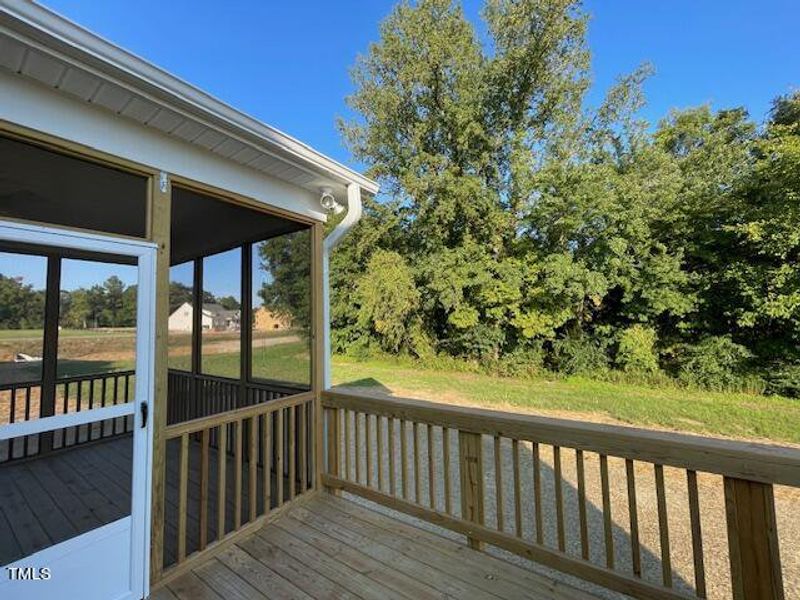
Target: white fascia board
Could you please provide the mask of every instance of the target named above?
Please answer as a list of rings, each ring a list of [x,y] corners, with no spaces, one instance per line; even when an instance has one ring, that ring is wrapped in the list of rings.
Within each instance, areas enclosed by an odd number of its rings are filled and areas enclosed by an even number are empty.
[[[81,62],[131,89],[158,100],[163,106],[182,114],[189,115],[204,125],[219,129],[235,137],[243,138],[261,147],[264,151],[293,164],[327,175],[345,184],[355,183],[370,194],[378,193],[378,184],[294,138],[237,110],[209,94],[61,16],[37,4],[24,0],[0,0],[0,13],[6,25],[75,60]]]

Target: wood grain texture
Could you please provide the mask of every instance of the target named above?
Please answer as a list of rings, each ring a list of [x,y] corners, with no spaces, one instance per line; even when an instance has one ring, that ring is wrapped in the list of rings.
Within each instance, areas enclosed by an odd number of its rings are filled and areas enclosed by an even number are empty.
[[[163,568],[166,473],[166,437],[168,397],[168,333],[171,208],[171,189],[162,191],[156,173],[151,173],[148,182],[147,236],[149,240],[157,243],[156,268],[155,340],[154,357],[154,391],[152,411],[153,426],[151,508],[151,539],[150,548],[151,582],[157,582],[161,576]]]
[[[733,594],[735,600],[781,600],[785,599],[782,576],[773,490],[772,486],[754,482],[725,477],[724,482],[726,511]]]
[[[461,494],[461,512],[463,520],[483,526],[485,517],[484,504],[483,453],[481,435],[459,431],[459,459]],[[468,543],[470,547],[477,550],[482,549],[483,545],[481,540],[472,536],[468,536]]]

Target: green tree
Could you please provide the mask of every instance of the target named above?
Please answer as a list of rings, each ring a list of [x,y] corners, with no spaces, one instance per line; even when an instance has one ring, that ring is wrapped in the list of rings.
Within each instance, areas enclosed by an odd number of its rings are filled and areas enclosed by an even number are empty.
[[[112,275],[103,283],[103,300],[102,319],[104,326],[117,327],[121,326],[121,315],[124,305],[124,299],[125,285],[116,275]]]
[[[25,284],[23,278],[7,276],[0,274],[0,329],[12,329],[39,328],[43,327],[44,313],[44,295],[42,291],[34,290],[31,284]]]
[[[258,293],[265,307],[277,314],[289,317],[294,326],[306,331],[310,331],[311,317],[311,244],[310,228],[289,234],[285,234],[259,243],[256,250],[260,263],[259,267],[266,275],[266,279]]]
[[[355,300],[358,307],[358,322],[362,328],[374,331],[380,341],[383,350],[396,353],[405,350],[419,351],[415,346],[415,335],[419,330],[419,293],[415,286],[412,271],[404,259],[396,252],[380,250],[374,253],[368,264],[366,273],[360,280],[356,289]]]

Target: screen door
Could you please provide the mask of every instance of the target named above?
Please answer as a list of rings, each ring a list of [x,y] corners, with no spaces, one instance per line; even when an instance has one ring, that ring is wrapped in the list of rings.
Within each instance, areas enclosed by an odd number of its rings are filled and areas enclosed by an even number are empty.
[[[88,600],[139,599],[147,593],[149,572],[150,471],[152,432],[150,421],[153,386],[155,244],[18,223],[0,221],[0,570],[0,599],[79,598]]]

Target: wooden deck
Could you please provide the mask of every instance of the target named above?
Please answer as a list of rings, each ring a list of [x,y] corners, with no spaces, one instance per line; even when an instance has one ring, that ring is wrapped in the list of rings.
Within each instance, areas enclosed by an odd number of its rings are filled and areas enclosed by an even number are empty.
[[[286,508],[276,519],[257,531],[228,544],[213,556],[154,590],[151,597],[156,600],[251,599],[354,599],[373,600],[396,599],[517,599],[590,600],[593,596],[462,544],[390,517],[345,499],[321,493]]]
[[[42,549],[123,517],[130,514],[132,438],[129,434],[116,438],[58,451],[46,456],[32,458],[0,465],[0,565],[4,565]]]
[[[0,465],[0,565],[5,565],[30,554],[130,514],[132,451],[132,437],[129,434],[57,451],[51,454]],[[175,563],[177,548],[178,501],[178,444],[167,444],[167,479],[165,517],[165,564]],[[199,443],[190,442],[189,500],[187,507],[187,547],[191,552],[199,546]],[[227,479],[226,532],[234,530],[234,481],[232,476]],[[210,515],[216,516],[217,481],[214,477],[209,483]],[[209,518],[209,542],[217,538],[216,518]],[[242,505],[243,523],[249,511],[248,495],[244,494]],[[211,473],[216,473],[216,452],[211,452]],[[233,474],[233,457],[228,456],[228,474]],[[245,468],[242,484],[249,487],[248,472]],[[258,481],[264,481],[261,467],[256,470]],[[258,513],[264,512],[262,501],[259,496]],[[283,487],[288,490],[288,480]]]

